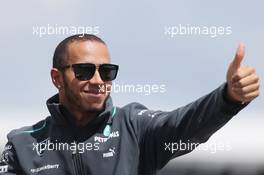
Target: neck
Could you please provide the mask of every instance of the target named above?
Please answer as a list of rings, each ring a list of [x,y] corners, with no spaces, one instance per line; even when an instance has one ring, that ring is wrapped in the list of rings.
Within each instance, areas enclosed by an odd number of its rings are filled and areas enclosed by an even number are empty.
[[[71,114],[74,118],[75,122],[75,125],[78,126],[82,127],[85,126],[93,119],[98,115],[98,111],[85,111],[81,110],[76,106],[72,105],[65,100],[61,98],[60,97],[60,102]]]
[[[76,109],[69,107],[71,106],[66,106],[66,107],[71,113],[75,119],[75,123],[77,126],[81,126],[82,127],[88,124],[91,120],[97,116],[98,112],[92,112],[88,111],[84,112],[79,110],[74,110]]]

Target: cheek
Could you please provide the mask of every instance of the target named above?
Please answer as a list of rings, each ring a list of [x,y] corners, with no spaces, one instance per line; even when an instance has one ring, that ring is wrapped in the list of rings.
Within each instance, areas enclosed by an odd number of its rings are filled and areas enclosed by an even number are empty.
[[[76,95],[78,95],[79,94],[81,89],[81,85],[80,81],[79,81],[71,74],[67,74],[65,75],[64,84],[66,84],[67,88],[71,91]]]
[[[73,71],[68,71],[64,73],[66,74],[65,75],[68,81],[71,82],[75,80],[75,75]]]
[[[82,85],[83,87],[82,83],[81,83],[77,80],[76,79],[72,81],[71,86],[75,94],[76,94],[80,95],[82,91]]]

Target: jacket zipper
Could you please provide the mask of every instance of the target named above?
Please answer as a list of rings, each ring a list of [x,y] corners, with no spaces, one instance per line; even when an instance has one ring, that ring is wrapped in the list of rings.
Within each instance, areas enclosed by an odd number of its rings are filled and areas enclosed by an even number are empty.
[[[74,171],[76,175],[85,175],[87,174],[85,170],[84,165],[82,161],[82,157],[80,153],[79,154],[78,146],[75,147],[77,148],[76,150],[72,152],[72,156]],[[104,131],[104,135],[107,136],[109,136],[111,132],[111,126],[113,121],[113,117],[114,117],[116,112],[116,108],[114,106],[112,113],[111,111],[111,115],[107,123],[107,125]],[[76,145],[77,145],[78,142],[74,141]],[[76,140],[76,136],[75,134],[75,138]]]
[[[83,165],[81,154],[80,154],[78,149],[76,150],[72,152],[72,156],[74,171],[76,175],[86,175]],[[77,144],[75,141],[76,145],[77,145]],[[78,148],[78,146],[76,147]]]

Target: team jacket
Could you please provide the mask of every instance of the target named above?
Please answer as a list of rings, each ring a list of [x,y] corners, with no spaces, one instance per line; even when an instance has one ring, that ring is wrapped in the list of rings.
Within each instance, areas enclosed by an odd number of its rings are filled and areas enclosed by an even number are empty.
[[[39,122],[31,126],[13,130],[7,135],[8,141],[2,155],[0,165],[0,174],[7,175],[17,174],[22,175],[26,174],[31,175],[37,174],[46,175],[136,175],[147,175],[156,174],[156,172],[167,164],[169,160],[192,151],[192,149],[184,150],[177,149],[176,145],[180,143],[202,143],[207,141],[211,135],[219,129],[248,104],[233,103],[227,100],[226,95],[226,82],[212,92],[185,106],[169,112],[149,110],[144,106],[138,103],[131,103],[123,107],[114,107],[110,96],[106,101],[104,111],[101,113],[84,127],[79,127],[75,126],[74,117],[59,102],[58,94],[47,100],[47,106],[51,115]]]

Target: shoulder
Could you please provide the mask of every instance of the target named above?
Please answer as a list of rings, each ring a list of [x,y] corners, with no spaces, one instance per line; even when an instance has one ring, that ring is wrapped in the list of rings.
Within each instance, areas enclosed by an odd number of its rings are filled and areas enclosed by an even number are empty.
[[[46,118],[34,124],[29,126],[25,126],[20,128],[11,130],[7,135],[7,139],[10,141],[11,141],[16,138],[18,137],[31,135],[31,134],[35,133],[42,132],[46,129],[50,119],[50,117],[46,117]]]
[[[142,112],[147,111],[148,111],[148,108],[142,104],[141,104],[137,102],[134,102],[130,103],[124,106],[119,108],[120,111],[124,112],[126,116],[131,117],[135,117],[133,116],[140,115]]]
[[[145,109],[148,110],[148,108],[142,104],[137,102],[134,102],[130,103],[122,107],[121,108],[121,109],[126,111],[127,112],[132,112],[132,113],[136,111],[145,110]]]
[[[149,121],[162,112],[163,111],[158,111],[152,110],[148,108],[145,105],[135,102],[127,104],[123,107],[120,108],[120,110],[127,119],[131,121],[142,122]]]

